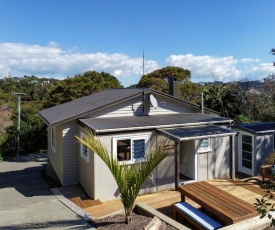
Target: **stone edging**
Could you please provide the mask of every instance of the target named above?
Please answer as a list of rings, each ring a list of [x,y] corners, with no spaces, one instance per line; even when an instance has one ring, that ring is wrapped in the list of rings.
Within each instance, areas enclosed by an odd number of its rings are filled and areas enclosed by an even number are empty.
[[[184,230],[189,230],[191,229],[187,227],[174,220],[158,211],[144,203],[138,203],[135,208],[136,212],[140,214],[146,215],[152,217],[157,217],[161,220],[172,226],[177,229]]]

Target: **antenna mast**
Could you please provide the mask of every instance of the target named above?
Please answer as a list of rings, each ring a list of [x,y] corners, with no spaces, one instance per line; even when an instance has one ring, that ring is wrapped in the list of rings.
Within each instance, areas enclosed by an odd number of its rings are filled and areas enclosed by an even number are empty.
[[[143,51],[143,77],[144,75],[144,49]]]

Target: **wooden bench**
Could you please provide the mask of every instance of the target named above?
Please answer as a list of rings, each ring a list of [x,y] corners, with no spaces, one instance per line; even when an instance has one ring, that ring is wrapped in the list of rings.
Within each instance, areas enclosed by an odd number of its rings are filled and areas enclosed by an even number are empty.
[[[182,202],[178,203],[172,204],[173,214],[174,219],[177,220],[178,214],[181,215],[181,216],[192,224],[199,229],[203,230],[206,229],[218,229],[222,227],[222,225],[218,222],[205,214],[191,205],[185,202]]]
[[[265,182],[265,178],[274,179],[274,175],[272,175],[272,166],[274,165],[263,165],[263,167],[262,165],[260,169],[261,171],[262,176],[262,180],[263,184]]]

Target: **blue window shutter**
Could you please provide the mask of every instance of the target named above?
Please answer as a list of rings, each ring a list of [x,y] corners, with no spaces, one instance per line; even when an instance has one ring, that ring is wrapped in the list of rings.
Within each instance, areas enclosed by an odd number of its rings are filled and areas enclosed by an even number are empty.
[[[142,158],[144,157],[145,149],[145,140],[143,139],[139,139],[141,140],[133,140],[133,154],[135,159]]]

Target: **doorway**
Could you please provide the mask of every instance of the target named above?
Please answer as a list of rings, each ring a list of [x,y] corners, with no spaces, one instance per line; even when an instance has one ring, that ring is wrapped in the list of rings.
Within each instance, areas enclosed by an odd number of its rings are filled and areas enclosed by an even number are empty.
[[[180,184],[184,184],[190,182],[196,181],[197,179],[197,155],[195,151],[195,142],[194,140],[190,140],[188,141],[181,141],[180,144],[180,149],[179,160],[180,164],[179,169],[179,180]]]
[[[254,147],[254,142],[253,135],[250,134],[245,132],[241,132],[239,136],[238,157],[238,170],[249,175],[254,175],[254,150],[253,145]]]

